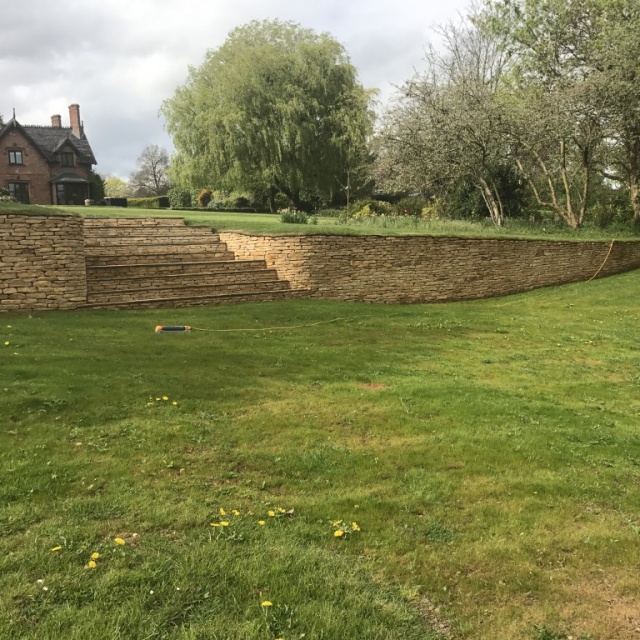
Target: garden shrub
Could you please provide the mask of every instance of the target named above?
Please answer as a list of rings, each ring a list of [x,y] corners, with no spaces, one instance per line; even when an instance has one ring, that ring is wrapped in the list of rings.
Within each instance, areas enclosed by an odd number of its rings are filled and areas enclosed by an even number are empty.
[[[207,188],[201,190],[197,197],[197,201],[200,207],[207,208],[212,199],[212,192]]]
[[[393,211],[393,207],[390,203],[383,201],[370,198],[355,201],[350,206],[348,210],[350,215],[357,218],[363,218],[381,215],[390,215]]]
[[[191,208],[197,206],[197,197],[199,190],[175,187],[169,190],[168,194],[169,201],[171,208]]]
[[[301,211],[285,211],[281,213],[280,218],[281,222],[285,223],[304,224],[308,224],[308,217],[306,213]]]
[[[132,208],[151,209],[158,209],[169,208],[170,204],[170,199],[166,196],[153,196],[155,197],[139,198],[128,198],[128,206]]]
[[[398,203],[393,206],[394,211],[396,215],[413,216],[411,217],[420,218],[424,209],[429,207],[430,203],[427,199],[417,196],[410,196],[401,199]]]
[[[233,207],[239,209],[246,208],[250,208],[252,203],[245,195],[241,195],[233,198]]]
[[[0,202],[16,202],[16,199],[12,196],[11,196],[9,191],[3,188],[0,188]]]
[[[598,227],[602,229],[615,225],[623,225],[632,219],[633,215],[627,201],[621,203],[618,199],[610,198],[607,200],[601,200],[595,203],[589,210],[589,216]]]

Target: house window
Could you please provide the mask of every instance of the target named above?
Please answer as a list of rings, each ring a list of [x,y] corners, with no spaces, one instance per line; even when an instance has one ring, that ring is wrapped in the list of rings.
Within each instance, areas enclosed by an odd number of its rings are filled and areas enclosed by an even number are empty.
[[[18,202],[25,204],[29,204],[29,190],[28,183],[24,182],[8,182],[8,188],[10,195],[14,197]]]
[[[9,150],[8,154],[9,156],[9,165],[24,165],[23,156],[23,150]]]
[[[74,154],[71,152],[65,152],[61,153],[61,165],[64,167],[73,167],[74,165]]]

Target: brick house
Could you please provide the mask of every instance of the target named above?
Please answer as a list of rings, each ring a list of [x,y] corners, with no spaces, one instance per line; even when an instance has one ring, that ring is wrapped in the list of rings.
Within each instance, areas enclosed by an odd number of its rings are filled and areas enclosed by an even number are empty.
[[[62,127],[60,115],[51,116],[51,126],[21,125],[14,117],[0,128],[0,187],[5,188],[20,202],[34,204],[83,204],[90,196],[90,175],[92,166],[97,162],[84,132],[78,104],[69,105],[70,127]]]

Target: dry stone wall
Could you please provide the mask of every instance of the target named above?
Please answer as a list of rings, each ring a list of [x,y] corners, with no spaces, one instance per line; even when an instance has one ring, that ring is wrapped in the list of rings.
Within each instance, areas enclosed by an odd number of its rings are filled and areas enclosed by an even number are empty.
[[[29,216],[13,215],[0,215],[0,311],[56,309],[68,309],[75,308],[86,302],[86,275],[85,268],[83,222],[81,218],[72,216]]]
[[[640,242],[615,242],[609,254],[610,242],[558,242],[531,240],[488,239],[412,236],[256,236],[225,232],[219,235],[238,259],[264,259],[269,267],[275,268],[280,278],[289,280],[292,290],[306,291],[310,297],[377,302],[425,302],[470,299],[511,294],[540,287],[590,279],[608,258],[598,275],[603,276],[640,268]]]
[[[377,302],[426,302],[469,299],[511,294],[544,286],[586,280],[598,273],[598,277],[640,268],[640,242],[556,242],[537,240],[481,239],[414,236],[260,236],[223,232],[218,235],[239,260],[265,260],[267,268],[275,269],[280,279],[288,282],[294,296]],[[0,311],[79,308],[87,305],[87,275],[84,256],[91,251],[86,247],[83,218],[74,216],[30,216],[10,214],[0,216]],[[265,290],[262,299],[277,299],[278,295]],[[174,221],[178,230],[183,222]]]

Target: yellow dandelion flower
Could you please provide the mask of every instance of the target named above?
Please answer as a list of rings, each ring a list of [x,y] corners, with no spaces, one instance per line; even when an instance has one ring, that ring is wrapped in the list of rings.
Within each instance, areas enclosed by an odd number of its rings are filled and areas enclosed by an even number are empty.
[[[332,526],[336,527],[342,524],[342,521],[340,520],[334,520],[336,521],[332,521]]]
[[[271,517],[275,517],[275,512],[271,510],[269,511],[268,512],[268,516]]]
[[[226,516],[226,511],[222,508],[219,509],[219,514],[222,516]]]
[[[164,395],[166,396],[162,396],[162,400],[164,401],[168,401],[169,400],[168,396]]]
[[[116,537],[114,540],[115,543],[119,545],[124,545],[126,544],[125,540],[119,537]]]
[[[100,558],[100,554],[97,552],[95,552],[91,554],[91,558],[92,560],[96,560],[96,559]]]
[[[266,601],[262,601],[261,606],[264,607],[271,607],[273,603],[271,601],[265,600]]]
[[[277,508],[278,513],[284,513],[286,512],[284,508],[280,507]]]
[[[263,526],[267,523],[263,520],[259,520],[258,523],[258,525]]]
[[[94,560],[90,560],[87,565],[87,567],[92,569],[96,568],[97,564]]]
[[[232,515],[235,516],[240,516],[240,512],[238,510],[234,509],[233,511],[232,509]]]
[[[359,526],[356,522],[352,522],[352,527],[354,531],[360,531],[360,527]]]
[[[173,401],[172,404],[174,406],[178,406],[178,402],[177,401]]]
[[[61,546],[57,546],[51,549],[52,552],[56,552],[62,549],[62,547]]]
[[[5,341],[4,344],[5,346],[9,346],[10,344],[10,342],[9,341]]]
[[[229,526],[229,522],[227,521],[221,521],[220,524],[222,527],[226,527]]]
[[[155,400],[157,401],[161,401],[161,398],[160,397],[156,397]]]
[[[345,532],[339,529],[334,532],[334,537],[343,537]]]
[[[213,527],[220,527],[220,524],[219,523],[215,523],[214,522],[210,523],[210,526]]]

